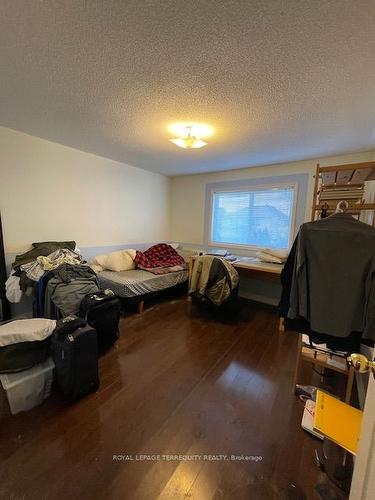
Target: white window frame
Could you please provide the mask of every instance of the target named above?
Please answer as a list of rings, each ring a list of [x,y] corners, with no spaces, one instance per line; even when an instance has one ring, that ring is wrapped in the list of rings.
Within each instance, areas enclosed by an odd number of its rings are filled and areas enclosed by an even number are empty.
[[[209,223],[208,228],[209,232],[208,237],[208,247],[221,248],[228,248],[257,251],[267,248],[254,245],[237,244],[226,242],[216,242],[212,240],[213,204],[215,194],[229,192],[244,192],[248,191],[251,192],[278,189],[293,188],[292,201],[292,214],[290,228],[288,248],[282,249],[283,250],[289,250],[292,244],[295,232],[296,216],[298,193],[298,182],[288,182],[286,183],[267,183],[259,185],[245,185],[237,188],[225,189],[213,189],[210,194],[209,213]]]

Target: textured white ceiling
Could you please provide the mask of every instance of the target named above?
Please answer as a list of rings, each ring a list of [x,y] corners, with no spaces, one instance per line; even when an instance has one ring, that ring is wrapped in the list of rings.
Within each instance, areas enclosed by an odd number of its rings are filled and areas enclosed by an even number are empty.
[[[287,161],[373,148],[375,141],[375,1],[370,0],[64,0],[1,0],[0,8],[0,124],[57,142],[147,169],[171,175],[219,170]],[[168,124],[180,120],[206,121],[217,129],[206,148],[198,150],[181,150],[169,142]]]

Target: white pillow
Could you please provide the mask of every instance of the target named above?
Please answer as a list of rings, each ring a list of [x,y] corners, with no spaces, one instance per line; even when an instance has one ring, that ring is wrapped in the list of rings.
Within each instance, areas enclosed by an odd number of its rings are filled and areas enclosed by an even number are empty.
[[[270,249],[266,248],[262,250],[262,252],[278,258],[282,260],[286,260],[288,255],[288,253],[286,250],[282,250]]]
[[[51,335],[56,326],[56,320],[37,318],[30,319],[16,320],[0,326],[0,347],[27,341],[40,341],[45,339]]]
[[[130,254],[125,250],[113,252],[107,255],[97,256],[94,260],[94,264],[101,266],[103,269],[107,269],[112,271],[119,272],[128,270],[135,269],[135,264]]]
[[[263,251],[258,251],[256,254],[259,259],[264,262],[274,263],[281,264],[283,263],[283,260],[275,256],[269,254]]]
[[[125,252],[127,252],[134,261],[136,254],[136,250],[134,249],[126,249]]]
[[[93,260],[93,264],[100,266],[104,269],[108,268],[106,266],[108,255],[98,255],[100,256],[96,256]]]

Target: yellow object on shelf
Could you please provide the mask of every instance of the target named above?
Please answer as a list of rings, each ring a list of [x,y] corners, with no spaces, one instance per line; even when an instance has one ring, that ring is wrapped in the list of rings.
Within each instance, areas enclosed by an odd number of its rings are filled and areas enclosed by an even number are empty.
[[[318,389],[317,394],[314,421],[314,429],[322,434],[326,437],[351,453],[355,455],[357,451],[358,444],[361,427],[363,412]]]

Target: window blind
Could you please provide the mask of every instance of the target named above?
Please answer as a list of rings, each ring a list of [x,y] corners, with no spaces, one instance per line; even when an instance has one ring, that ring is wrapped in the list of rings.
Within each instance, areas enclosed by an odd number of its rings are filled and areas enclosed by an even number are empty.
[[[225,191],[213,193],[211,217],[211,243],[223,243],[247,246],[287,249],[290,242],[293,211],[294,187],[279,187],[239,191]]]

